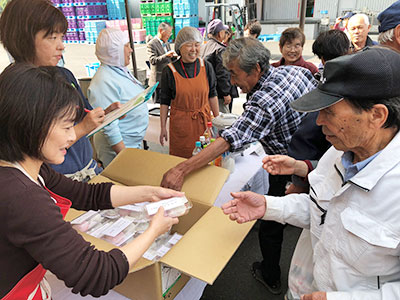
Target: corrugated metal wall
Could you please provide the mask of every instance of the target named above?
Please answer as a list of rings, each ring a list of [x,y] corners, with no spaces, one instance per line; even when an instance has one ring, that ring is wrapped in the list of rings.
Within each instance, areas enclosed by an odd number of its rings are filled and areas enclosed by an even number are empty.
[[[366,10],[374,13],[378,13],[386,8],[396,1],[394,0],[315,0],[314,13],[314,18],[321,18],[320,10],[327,10],[332,23],[342,12],[342,10]],[[299,0],[264,0],[264,20],[289,19],[293,19],[298,18]]]
[[[335,20],[337,15],[338,8],[339,2],[338,0],[333,1],[331,0],[315,0],[314,13],[314,18],[318,18],[318,20],[321,16],[320,12],[323,11],[327,10],[328,11],[328,15],[331,20]]]
[[[270,20],[271,19],[293,19],[297,18],[298,8],[298,1],[296,0],[264,0],[264,19]]]
[[[380,12],[395,2],[397,1],[389,0],[378,0],[380,1],[374,0],[357,0],[357,2],[356,9],[360,10],[369,9],[370,11],[379,13]]]

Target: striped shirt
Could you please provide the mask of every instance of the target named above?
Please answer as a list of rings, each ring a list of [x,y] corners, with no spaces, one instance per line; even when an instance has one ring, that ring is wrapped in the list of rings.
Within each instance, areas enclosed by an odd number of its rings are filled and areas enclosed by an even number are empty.
[[[297,129],[304,114],[296,111],[290,108],[289,103],[314,89],[317,83],[310,71],[304,68],[293,66],[284,66],[277,68],[270,66],[269,70],[262,75],[260,79],[250,93],[243,113],[233,125],[229,128],[224,130],[221,135],[231,146],[233,152],[242,150],[245,145],[259,140],[263,144],[266,154],[287,154],[287,148],[293,134]]]

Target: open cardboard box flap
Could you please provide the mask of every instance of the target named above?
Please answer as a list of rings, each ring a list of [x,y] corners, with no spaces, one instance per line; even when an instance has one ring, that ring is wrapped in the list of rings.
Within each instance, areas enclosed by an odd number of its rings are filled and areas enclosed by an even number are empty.
[[[194,226],[189,229],[182,238],[160,261],[189,275],[197,278],[212,285],[216,279],[235,252],[255,222],[240,224],[231,221],[228,216],[224,215],[220,207],[211,207]]]
[[[142,185],[148,185],[159,186],[162,180],[163,174],[179,163],[186,159],[150,151],[146,151],[138,149],[127,148],[122,151],[107,167],[100,175],[108,178],[113,181],[129,186]],[[227,170],[219,167],[211,166],[206,166],[191,174],[186,177],[183,185],[182,190],[190,200],[207,204],[211,206],[215,201],[229,174]]]
[[[240,225],[233,222],[223,214],[222,209],[212,206],[229,174],[227,170],[213,166],[207,166],[186,177],[182,190],[186,193],[187,198],[193,201],[193,207],[188,214],[179,218],[181,222],[173,227],[173,231],[183,234],[182,238],[160,261],[186,274],[212,284],[223,269],[255,222]],[[163,175],[166,171],[185,159],[154,152],[135,149],[124,149],[101,174],[92,179],[89,183],[111,182],[128,186],[143,185],[159,185]],[[81,233],[83,237],[98,249],[108,251],[116,247],[107,242],[85,234]],[[129,272],[132,273],[146,268],[155,263],[142,258],[138,262]],[[67,222],[72,220],[85,212],[71,209],[66,216]]]

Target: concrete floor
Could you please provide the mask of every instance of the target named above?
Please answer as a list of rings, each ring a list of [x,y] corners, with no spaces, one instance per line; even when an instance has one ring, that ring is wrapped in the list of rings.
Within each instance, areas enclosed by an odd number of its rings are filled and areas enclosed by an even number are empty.
[[[252,277],[250,269],[253,262],[261,259],[261,255],[258,244],[258,224],[257,222],[244,241],[218,278],[212,286],[207,286],[203,293],[202,300],[223,300],[227,299],[234,300],[274,300],[283,299],[283,294],[276,296],[271,294],[258,282]],[[87,77],[85,65],[89,63],[97,62],[95,55],[95,45],[79,44],[66,44],[65,55],[66,67],[72,71],[77,78]],[[285,230],[285,234],[281,260],[283,289],[287,290],[287,276],[291,258],[300,230],[291,226],[287,226]],[[145,61],[147,60],[146,53],[146,45],[139,44],[135,46],[137,64],[138,68],[147,68]],[[318,65],[319,61],[311,52],[311,46],[313,41],[307,41],[304,48],[303,55],[304,59],[309,60]],[[277,42],[266,42],[265,45],[270,50],[272,55],[271,62],[278,60],[280,57],[279,46]],[[9,63],[8,56],[2,47],[0,47],[0,70],[3,70]]]

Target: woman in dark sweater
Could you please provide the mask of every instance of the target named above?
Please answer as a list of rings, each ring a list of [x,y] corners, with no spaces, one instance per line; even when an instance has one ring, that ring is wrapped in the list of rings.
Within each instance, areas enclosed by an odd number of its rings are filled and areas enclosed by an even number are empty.
[[[58,164],[63,163],[67,148],[75,139],[74,122],[81,118],[84,108],[78,93],[55,67],[37,67],[25,64],[15,64],[8,67],[0,76],[0,105],[2,109],[0,116],[0,190],[0,270],[0,299],[49,299],[49,292],[46,288],[44,274],[48,269],[78,294],[98,296],[105,294],[124,279],[130,269],[159,235],[167,231],[174,224],[178,222],[177,218],[164,217],[163,209],[159,210],[144,233],[123,247],[106,252],[97,250],[82,238],[63,218],[70,206],[82,210],[91,210],[106,209],[137,202],[148,201],[156,201],[174,196],[181,196],[182,193],[158,187],[143,186],[133,187],[116,186],[108,183],[95,185],[74,181],[54,171],[48,164]]]

